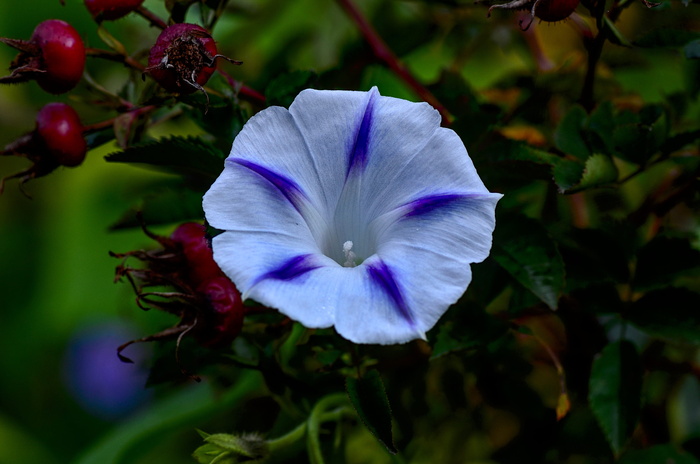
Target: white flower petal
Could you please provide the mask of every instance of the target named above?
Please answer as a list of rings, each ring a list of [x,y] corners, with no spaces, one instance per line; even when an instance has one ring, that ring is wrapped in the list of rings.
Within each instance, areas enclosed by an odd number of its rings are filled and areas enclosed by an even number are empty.
[[[433,195],[489,193],[479,177],[462,141],[454,131],[444,128],[436,128],[432,135],[422,146],[409,156],[391,158],[387,161],[377,156],[382,161],[368,166],[367,173],[363,180],[361,202],[367,208],[369,217],[374,218],[410,200]]]
[[[283,313],[311,328],[334,326],[343,337],[358,343],[399,343],[422,337],[462,294],[471,280],[470,263],[482,261],[490,250],[496,203],[501,195],[489,193],[478,176],[462,142],[453,131],[439,127],[440,115],[429,106],[381,96],[375,88],[369,92],[303,91],[287,111],[282,108],[268,108],[250,120],[235,142],[223,173],[203,199],[208,222],[226,231],[213,240],[215,260],[244,294]]]
[[[334,311],[332,306],[320,304],[316,289],[308,285],[316,275],[316,269],[323,266],[329,266],[342,269],[337,263],[318,253],[303,239],[285,233],[265,232],[267,233],[228,231],[213,238],[214,258],[224,272],[234,282],[245,298],[251,298],[265,305],[275,308],[308,327],[317,328],[333,326]]]
[[[358,129],[361,124],[369,99],[368,92],[350,91],[320,91],[309,89],[301,92],[290,106],[289,111],[305,141],[309,152],[313,160],[314,172],[318,173],[319,183],[328,211],[335,209],[347,172]]]

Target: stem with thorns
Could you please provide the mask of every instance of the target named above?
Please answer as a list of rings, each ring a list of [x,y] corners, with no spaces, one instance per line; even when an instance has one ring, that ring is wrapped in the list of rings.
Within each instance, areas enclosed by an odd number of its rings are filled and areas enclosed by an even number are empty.
[[[438,110],[442,117],[444,125],[449,125],[452,119],[449,113],[443,104],[422,84],[417,80],[406,66],[402,64],[353,2],[352,0],[337,0],[340,5],[343,9],[356,24],[365,39],[371,47],[376,57],[385,62],[388,67],[400,78],[423,100]]]
[[[629,4],[626,0],[616,1],[606,14],[605,0],[597,0],[591,9],[592,14],[596,20],[598,32],[596,36],[591,39],[584,37],[584,45],[588,53],[587,67],[580,99],[580,103],[589,113],[595,105],[594,92],[596,69],[602,53],[603,48],[609,36],[610,30],[605,24],[604,15],[613,23],[617,20],[624,7]]]
[[[149,10],[143,6],[140,6],[136,11],[137,14],[148,20],[151,25],[158,28],[163,29],[167,28],[167,23],[159,17]]]

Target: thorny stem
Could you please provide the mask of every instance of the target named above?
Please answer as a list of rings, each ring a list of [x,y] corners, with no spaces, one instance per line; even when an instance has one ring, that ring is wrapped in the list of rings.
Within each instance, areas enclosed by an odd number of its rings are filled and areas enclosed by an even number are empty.
[[[241,96],[252,102],[261,104],[265,104],[266,100],[265,96],[256,90],[249,87],[234,79],[231,75],[226,72],[222,70],[217,68],[217,70],[227,81],[232,88]]]
[[[444,125],[448,125],[452,122],[452,117],[442,103],[422,84],[415,78],[406,66],[402,64],[372,26],[353,2],[352,0],[337,0],[340,5],[349,16],[353,20],[365,39],[371,47],[376,57],[385,62],[388,67],[400,78],[423,100],[438,110],[442,117]]]
[[[624,7],[629,3],[627,0],[616,1],[607,13],[605,10],[605,0],[597,0],[591,10],[592,14],[596,20],[598,33],[594,38],[590,39],[584,36],[584,45],[588,53],[587,67],[580,99],[580,102],[585,109],[590,112],[595,105],[594,92],[595,77],[597,65],[600,59],[605,42],[607,41],[610,30],[605,24],[604,19],[605,14],[612,24],[617,20]]]
[[[137,14],[148,20],[151,25],[158,28],[163,29],[167,28],[167,23],[159,17],[149,10],[143,6],[140,6],[136,11]]]
[[[89,125],[83,126],[83,133],[86,134],[97,132],[109,128],[113,126],[115,121],[118,117],[114,117],[95,123]],[[156,109],[156,106],[151,105],[138,108],[136,108],[128,112],[136,113],[134,114],[137,116],[148,113]]]
[[[123,63],[123,64],[141,72],[144,72],[145,66],[140,63],[127,55],[123,55],[119,53],[107,50],[92,48],[87,47],[86,50],[86,55],[99,58],[107,59],[111,61],[119,62]]]

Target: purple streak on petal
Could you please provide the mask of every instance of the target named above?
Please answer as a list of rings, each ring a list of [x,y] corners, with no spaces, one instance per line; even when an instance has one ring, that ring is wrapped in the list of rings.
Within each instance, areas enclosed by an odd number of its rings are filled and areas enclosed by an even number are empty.
[[[353,145],[349,155],[348,174],[355,169],[362,169],[367,163],[370,139],[370,134],[372,127],[373,115],[375,102],[379,94],[375,87],[369,93],[369,97],[362,116],[360,124],[356,131]]]
[[[259,282],[266,279],[270,279],[290,281],[299,278],[307,273],[320,267],[319,265],[313,264],[312,255],[310,254],[302,254],[289,259],[275,269],[264,274],[257,279],[255,283]]]
[[[394,304],[400,316],[408,322],[411,327],[415,327],[415,322],[412,314],[395,279],[393,272],[389,266],[380,259],[376,264],[371,264],[367,266],[369,275],[373,283],[377,285],[390,299]]]
[[[425,215],[433,212],[437,210],[443,212],[448,211],[465,200],[469,200],[479,198],[480,194],[436,194],[419,198],[404,205],[409,210],[404,214],[404,218]]]
[[[227,160],[228,163],[240,165],[254,172],[269,182],[301,213],[301,202],[305,195],[299,186],[292,180],[281,174],[275,172],[265,167],[253,162],[239,158],[231,158]]]

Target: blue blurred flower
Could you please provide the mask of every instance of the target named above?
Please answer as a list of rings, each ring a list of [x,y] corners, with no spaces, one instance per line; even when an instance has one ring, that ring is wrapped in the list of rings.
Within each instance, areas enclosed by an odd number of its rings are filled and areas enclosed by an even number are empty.
[[[76,333],[67,347],[64,362],[64,380],[68,389],[83,408],[94,416],[109,420],[116,420],[132,412],[150,398],[150,391],[144,390],[148,372],[133,368],[133,364],[125,364],[118,359],[116,350],[124,341],[135,337],[132,331],[117,321],[87,326]],[[139,347],[131,355],[138,360],[148,357],[146,347]]]
[[[306,90],[299,94],[289,109],[270,107],[250,119],[234,142],[223,172],[204,197],[204,209],[210,225],[226,231],[213,239],[214,259],[244,294],[314,329],[334,326],[340,335],[354,342],[390,344],[421,338],[465,291],[471,279],[470,263],[480,262],[489,255],[495,221],[495,206],[502,195],[488,192],[476,172],[464,146],[454,131],[440,127],[440,115],[430,105],[381,96],[375,88],[368,92]]]

